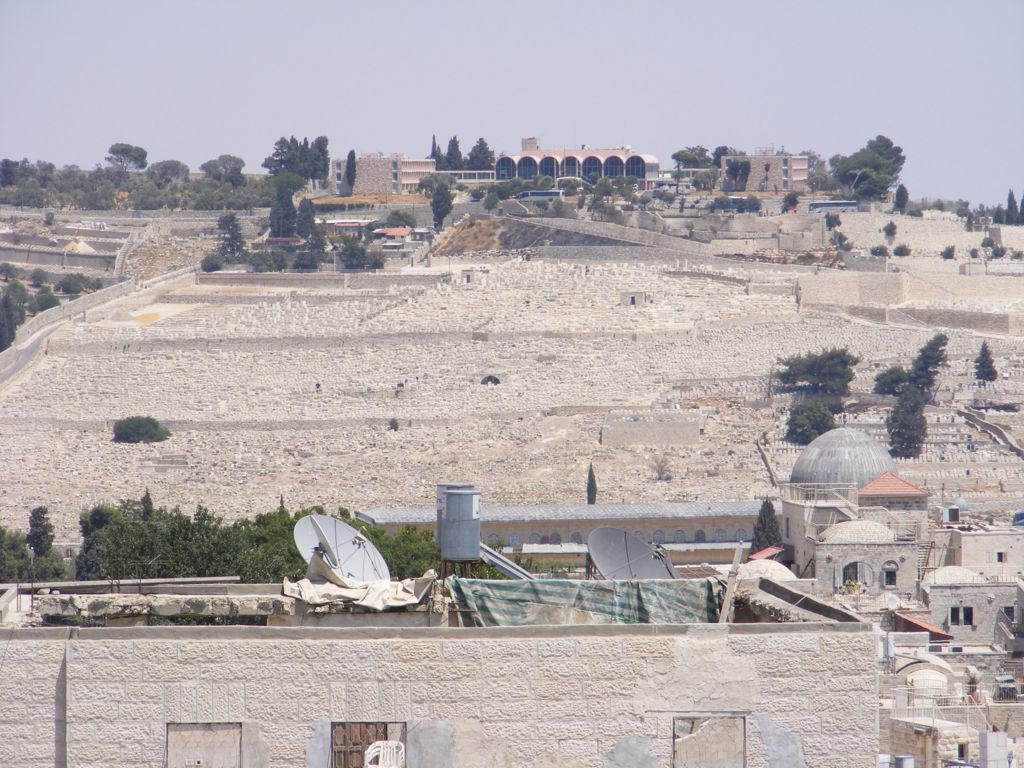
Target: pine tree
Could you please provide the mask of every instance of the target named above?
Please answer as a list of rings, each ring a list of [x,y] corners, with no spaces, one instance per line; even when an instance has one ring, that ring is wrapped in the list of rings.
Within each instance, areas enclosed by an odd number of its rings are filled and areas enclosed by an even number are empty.
[[[919,390],[922,395],[928,396],[934,388],[940,366],[945,365],[947,358],[945,350],[948,338],[942,333],[936,335],[923,346],[914,360],[908,375],[908,380],[911,387]]]
[[[597,494],[597,487],[596,478],[592,463],[591,463],[588,470],[587,485],[587,504],[592,505],[596,504]]]
[[[232,212],[228,212],[219,217],[218,222],[219,240],[216,252],[218,256],[228,261],[239,261],[245,256],[245,245],[237,215]]]
[[[463,159],[459,144],[458,136],[452,136],[449,141],[445,158],[445,170],[458,171],[463,169]]]
[[[297,235],[304,238],[308,238],[312,233],[315,227],[315,213],[313,203],[307,198],[303,198],[298,207],[296,219],[295,230]]]
[[[927,427],[924,411],[924,396],[915,386],[908,386],[900,395],[896,405],[886,419],[886,425],[889,436],[890,454],[897,458],[915,458],[919,456],[927,433]]]
[[[901,212],[904,212],[909,201],[909,194],[907,188],[901,183],[897,188],[895,195],[894,205],[895,209]]]
[[[993,357],[987,342],[983,342],[980,349],[979,353],[974,362],[976,379],[980,381],[989,382],[996,381],[998,374],[995,367]]]
[[[1017,200],[1012,189],[1009,189],[1007,200],[1007,205],[1005,217],[1005,223],[1008,225],[1014,225],[1020,223],[1021,218]]]
[[[292,199],[292,191],[284,184],[278,185],[274,202],[270,212],[270,233],[272,237],[290,237],[294,235],[297,215]]]
[[[431,200],[431,205],[434,227],[436,231],[440,232],[443,226],[444,220],[452,210],[452,198],[451,193],[445,184],[439,183],[434,190]]]
[[[47,506],[40,506],[30,511],[29,530],[27,537],[27,544],[37,558],[41,558],[50,552],[54,536],[54,528],[49,519]]]
[[[485,141],[481,136],[470,151],[466,159],[465,168],[468,170],[494,170],[495,157],[493,152]]]
[[[356,156],[354,150],[350,150],[347,155],[344,176],[347,185],[350,191],[354,190],[354,186],[356,178]]]
[[[781,545],[783,540],[773,503],[766,497],[760,507],[757,520],[754,527],[753,538],[750,549],[752,553],[760,551],[768,547]]]

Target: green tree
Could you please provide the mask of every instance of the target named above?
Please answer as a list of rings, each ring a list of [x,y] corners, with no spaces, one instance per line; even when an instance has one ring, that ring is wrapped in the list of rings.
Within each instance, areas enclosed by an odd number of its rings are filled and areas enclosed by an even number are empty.
[[[392,578],[400,580],[422,576],[429,569],[440,570],[440,552],[433,538],[433,531],[427,530],[421,531],[410,525],[403,526],[396,534],[389,535],[381,528],[360,523],[356,526],[376,547],[388,565]]]
[[[278,185],[274,201],[270,213],[270,236],[282,238],[294,236],[296,224],[297,215],[293,200],[293,192],[285,185]]]
[[[190,170],[186,164],[176,160],[167,160],[154,163],[147,168],[146,175],[153,182],[155,186],[161,189],[176,181],[180,182],[188,179]]]
[[[428,157],[435,161],[435,170],[438,171],[445,170],[445,156],[440,149],[436,141],[436,135],[432,135],[432,144],[430,153]]]
[[[791,191],[784,196],[782,203],[782,211],[786,212],[791,210],[795,210],[799,202],[799,194],[795,192]]]
[[[493,151],[489,147],[486,141],[481,137],[477,141],[466,157],[465,170],[493,170],[495,165],[495,156]]]
[[[218,229],[218,241],[216,254],[220,259],[231,262],[244,261],[246,254],[246,248],[244,239],[242,235],[240,223],[237,216],[234,212],[228,212],[219,217],[217,225]]]
[[[431,207],[433,218],[434,227],[439,233],[443,227],[444,219],[452,212],[452,194],[449,189],[445,184],[438,184],[435,188],[431,198]]]
[[[327,244],[327,240],[322,227],[315,225],[308,239],[307,245],[308,252],[316,258],[318,265],[325,255]]]
[[[883,228],[883,232],[886,238],[891,242],[895,237],[897,230],[897,226],[894,222],[890,220]]]
[[[411,212],[397,209],[390,211],[384,222],[384,227],[406,227],[415,228],[417,224],[416,218]]]
[[[905,157],[901,148],[897,146],[887,137],[880,135],[867,142],[866,146],[849,157],[838,155],[833,157],[830,162],[835,180],[840,184],[849,195],[858,199],[881,199],[899,180],[899,175],[905,162]]]
[[[791,356],[780,361],[783,368],[779,375],[779,382],[786,391],[803,390],[814,393],[837,396],[849,396],[849,384],[854,378],[853,367],[861,360],[846,349],[833,348],[820,353],[808,353],[804,355]]]
[[[955,258],[955,246],[951,245],[943,249],[940,255],[942,259],[947,260],[951,260]]]
[[[151,416],[134,416],[120,419],[114,422],[113,429],[115,442],[124,443],[143,443],[160,442],[170,437],[170,431]]]
[[[841,219],[840,214],[833,212],[829,212],[825,214],[825,224],[828,230],[832,230],[841,225]]]
[[[485,210],[492,211],[496,208],[499,202],[498,195],[492,190],[488,191],[483,200],[483,206]]]
[[[242,171],[246,163],[241,158],[228,154],[222,154],[216,158],[208,161],[199,166],[199,170],[212,180],[220,182],[226,182],[235,187],[241,187],[245,185],[245,179]]]
[[[910,247],[905,244],[901,244],[896,246],[893,250],[893,255],[899,257],[905,257],[910,255],[911,251]]]
[[[7,262],[0,263],[0,276],[2,276],[5,282],[9,282],[11,279],[16,278],[18,274],[18,270],[14,265]]]
[[[989,382],[995,381],[998,376],[991,351],[986,341],[983,341],[979,352],[974,362],[975,374],[976,379],[980,381]]]
[[[1012,189],[1010,189],[1008,193],[1005,217],[1005,223],[1008,225],[1015,225],[1020,223],[1020,212],[1016,198]]]
[[[787,422],[786,440],[800,445],[807,445],[817,437],[836,427],[832,412],[821,402],[806,402],[794,405],[789,414]]]
[[[28,581],[32,576],[32,570],[30,554],[24,534],[0,527],[0,582],[7,582]]]
[[[30,273],[29,278],[30,284],[34,287],[38,288],[41,287],[48,282],[49,277],[46,271],[40,268],[36,268]]]
[[[132,170],[143,170],[147,164],[147,153],[145,149],[125,143],[114,143],[109,147],[106,162],[123,173]]]
[[[54,294],[52,290],[49,286],[44,286],[38,290],[34,298],[34,312],[39,313],[60,305],[60,301]]]
[[[875,376],[873,392],[877,394],[892,395],[899,395],[907,385],[909,379],[907,371],[901,366],[892,366],[881,371]]]
[[[315,210],[312,201],[308,198],[303,198],[298,207],[295,226],[295,232],[299,237],[308,238],[311,234],[316,225],[315,218]]]
[[[886,419],[886,425],[889,436],[890,454],[897,458],[915,458],[919,456],[927,433],[927,427],[924,411],[924,399],[920,391],[915,386],[908,386],[901,393],[895,407]]]
[[[908,383],[925,395],[929,397],[936,383],[939,368],[947,363],[946,347],[948,340],[947,336],[941,333],[935,335],[920,349],[911,366],[908,376]]]
[[[47,506],[40,506],[31,510],[29,520],[29,531],[27,537],[27,545],[37,557],[42,557],[50,553],[54,537],[54,529],[49,517]]]
[[[445,170],[454,171],[458,171],[463,169],[463,159],[457,136],[452,136],[449,141],[445,158]]]
[[[899,184],[896,190],[894,202],[894,208],[901,213],[905,211],[909,201],[909,194],[905,185]]]
[[[592,505],[596,504],[598,488],[592,462],[589,466],[588,471],[586,489],[587,504]]]
[[[357,168],[356,161],[356,157],[354,149],[350,149],[347,155],[346,160],[344,175],[345,180],[349,190],[353,190],[356,179]]]
[[[754,528],[750,552],[754,553],[772,546],[778,546],[784,543],[774,506],[769,499],[765,498],[762,502]]]

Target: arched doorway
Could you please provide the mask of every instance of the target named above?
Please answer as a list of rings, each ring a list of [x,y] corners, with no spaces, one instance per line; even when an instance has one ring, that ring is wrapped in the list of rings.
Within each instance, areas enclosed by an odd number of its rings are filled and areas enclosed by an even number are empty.
[[[499,378],[490,374],[483,377],[480,383],[482,385],[491,386],[495,386],[501,383]]]

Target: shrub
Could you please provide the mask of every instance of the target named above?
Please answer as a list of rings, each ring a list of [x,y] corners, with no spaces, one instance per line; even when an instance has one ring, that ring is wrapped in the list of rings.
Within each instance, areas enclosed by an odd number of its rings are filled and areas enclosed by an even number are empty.
[[[950,260],[954,259],[955,255],[955,246],[951,245],[945,248],[941,253],[941,258],[945,260]]]
[[[44,226],[53,226],[55,218],[53,211],[48,211],[44,216]]]
[[[802,445],[806,445],[822,434],[835,428],[835,420],[830,410],[823,404],[819,402],[810,402],[796,404],[790,412],[787,423],[786,441]]]
[[[397,418],[393,417],[388,420],[388,430],[397,432],[399,429],[399,422]]]
[[[969,253],[971,258],[975,259],[979,258],[980,253],[978,248],[972,248]]]
[[[1007,251],[1006,247],[1002,245],[993,247],[991,254],[992,258],[1002,258],[1006,255]]]
[[[93,286],[92,281],[79,274],[70,274],[65,276],[56,284],[56,288],[64,294],[72,296],[76,296]]]
[[[201,262],[200,267],[203,272],[213,272],[220,271],[223,266],[223,262],[220,256],[214,252],[204,257]]]
[[[874,386],[873,390],[876,394],[899,395],[907,385],[908,381],[908,372],[901,366],[894,366],[885,369],[877,374],[874,380]]]
[[[893,253],[895,256],[902,257],[908,256],[911,252],[910,246],[903,244],[897,246],[893,249]]]
[[[38,288],[48,282],[48,275],[46,271],[40,268],[36,268],[29,274],[29,280],[32,286]]]
[[[985,237],[981,243],[981,248],[990,248],[994,246],[994,240],[990,237]]]
[[[882,230],[887,239],[891,240],[895,237],[897,230],[897,226],[894,222],[890,221],[884,226]]]
[[[124,443],[145,443],[160,442],[167,439],[171,434],[169,430],[152,417],[146,416],[134,416],[117,420],[113,425],[114,441]]]
[[[883,245],[879,245],[871,248],[870,252],[872,256],[881,257],[889,257],[889,251],[887,247]]]
[[[830,230],[841,225],[841,221],[840,214],[831,212],[825,214],[825,225]]]

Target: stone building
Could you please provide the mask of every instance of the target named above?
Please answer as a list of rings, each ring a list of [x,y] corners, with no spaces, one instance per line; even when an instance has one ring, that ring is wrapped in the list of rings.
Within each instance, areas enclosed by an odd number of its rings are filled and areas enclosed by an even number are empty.
[[[410,194],[415,193],[420,180],[436,172],[434,159],[408,158],[400,154],[385,155],[381,153],[365,153],[357,157],[355,183],[351,188],[345,178],[346,158],[333,160],[333,170],[337,193],[341,195],[360,194]]]
[[[801,193],[808,192],[808,160],[807,156],[779,154],[767,149],[760,149],[751,155],[723,155],[721,159],[720,185],[723,192],[757,192],[771,194],[784,194],[791,191]]]
[[[953,637],[953,642],[960,644],[990,644],[996,641],[996,628],[1001,614],[1012,619],[1015,613],[1017,600],[1017,581],[994,582],[969,569],[959,566],[943,566],[925,575],[921,585],[922,598],[931,612],[932,623]]]
[[[495,176],[498,181],[518,178],[529,180],[543,176],[555,179],[570,178],[632,177],[645,187],[656,183],[658,179],[659,160],[653,155],[636,153],[628,146],[610,149],[592,149],[585,145],[578,150],[562,149],[541,149],[536,138],[524,138],[522,142],[522,149],[519,155],[501,155],[495,161]]]

